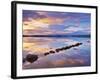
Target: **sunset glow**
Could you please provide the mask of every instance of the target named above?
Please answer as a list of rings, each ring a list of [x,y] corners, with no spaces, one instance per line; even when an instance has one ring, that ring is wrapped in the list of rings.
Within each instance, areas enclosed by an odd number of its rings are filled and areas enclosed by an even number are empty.
[[[67,67],[75,67],[86,66],[90,66],[91,64],[91,60],[90,62],[91,56],[91,49],[90,51],[91,41],[90,39],[91,35],[91,14],[87,13],[66,12],[62,12],[44,11],[26,10],[23,10],[23,25],[22,23],[23,29],[23,65],[23,69],[29,69],[44,68],[48,68]]]
[[[77,32],[80,33],[82,32],[84,34],[88,33],[89,34],[88,32],[90,32],[90,19],[91,15],[88,13],[79,13],[63,12],[53,12],[39,11],[23,10],[23,27],[24,35],[46,35],[61,34],[71,34],[69,33],[73,34]]]

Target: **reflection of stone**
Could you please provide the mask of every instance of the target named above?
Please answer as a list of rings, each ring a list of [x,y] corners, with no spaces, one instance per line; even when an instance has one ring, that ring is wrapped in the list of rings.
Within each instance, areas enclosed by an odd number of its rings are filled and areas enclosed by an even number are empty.
[[[90,43],[89,39],[87,42],[88,43]]]
[[[38,56],[37,55],[29,54],[26,56],[26,61],[30,62],[31,63],[37,60],[38,58]]]
[[[74,48],[74,50],[79,50],[76,48]]]

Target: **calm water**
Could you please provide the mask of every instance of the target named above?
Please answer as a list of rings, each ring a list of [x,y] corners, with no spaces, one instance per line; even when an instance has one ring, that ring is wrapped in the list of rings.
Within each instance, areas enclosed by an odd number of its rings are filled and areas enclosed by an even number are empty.
[[[24,37],[23,40],[23,58],[25,58],[27,54],[35,54],[39,56],[38,60],[34,61],[36,62],[30,63],[26,61],[27,62],[23,63],[23,69],[29,69],[44,68],[49,68],[64,67],[75,67],[86,66],[90,66],[91,62],[90,63],[91,59],[90,61],[91,54],[90,45],[91,47],[90,42],[90,38],[86,38],[72,37],[66,37],[62,38],[64,37],[59,38],[55,37]],[[82,45],[75,47],[71,48],[67,50],[60,51],[59,53],[52,54],[45,56],[44,57],[44,53],[49,51],[51,50],[55,50],[55,49],[71,45],[76,43],[79,42],[83,43]]]

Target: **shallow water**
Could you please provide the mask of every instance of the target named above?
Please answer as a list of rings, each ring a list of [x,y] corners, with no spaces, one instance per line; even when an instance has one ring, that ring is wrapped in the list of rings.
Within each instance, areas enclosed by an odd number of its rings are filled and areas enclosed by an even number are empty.
[[[29,69],[44,68],[49,68],[64,67],[74,67],[89,66],[91,65],[90,59],[91,55],[90,48],[91,44],[90,46],[90,38],[88,37],[23,37],[23,58],[25,58],[27,54],[35,54],[39,56],[38,60],[32,63],[27,62],[27,60],[24,64],[23,62],[23,69]],[[49,51],[51,50],[55,50],[55,49],[63,47],[77,43],[77,42],[82,43],[83,43],[82,45],[75,47],[72,48],[67,50],[62,51],[58,53],[52,54],[45,56],[44,57],[44,53]]]

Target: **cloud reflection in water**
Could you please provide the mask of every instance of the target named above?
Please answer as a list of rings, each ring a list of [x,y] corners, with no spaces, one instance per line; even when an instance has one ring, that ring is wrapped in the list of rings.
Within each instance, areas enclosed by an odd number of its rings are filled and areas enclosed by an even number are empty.
[[[23,54],[24,58],[27,54],[37,54],[39,57],[39,59],[33,63],[29,64],[30,63],[26,62],[23,64],[23,69],[30,69],[43,68],[47,68],[62,67],[68,67],[83,66],[90,66],[90,47],[89,38],[77,38],[79,39],[75,38],[46,38],[30,37],[24,37],[23,40],[24,41],[23,46]],[[62,51],[56,54],[51,54],[47,56],[44,57],[43,54],[45,52],[56,49],[57,48],[62,47],[68,45],[74,44],[76,42],[81,42],[84,44],[78,47],[72,48],[68,50]]]

